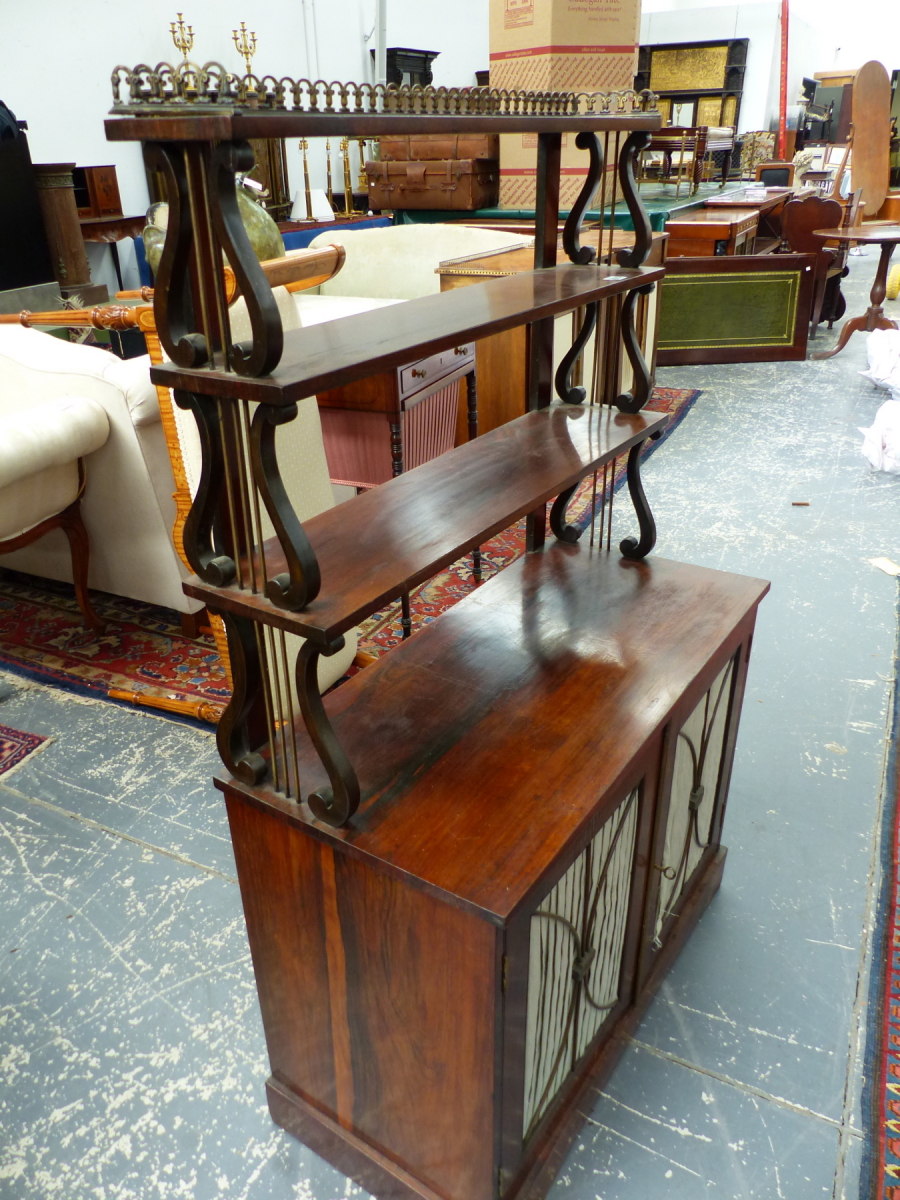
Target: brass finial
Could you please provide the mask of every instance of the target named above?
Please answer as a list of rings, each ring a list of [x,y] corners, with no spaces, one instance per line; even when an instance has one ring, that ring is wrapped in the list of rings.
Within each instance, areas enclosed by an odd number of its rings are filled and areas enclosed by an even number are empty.
[[[255,53],[257,43],[255,32],[248,32],[242,20],[239,31],[233,29],[233,40],[236,48],[244,60],[247,74],[251,74],[252,57]]]
[[[194,40],[193,29],[191,25],[185,25],[182,12],[177,12],[177,21],[170,22],[170,31],[175,47],[183,56],[185,62],[187,62],[189,53],[193,45]]]

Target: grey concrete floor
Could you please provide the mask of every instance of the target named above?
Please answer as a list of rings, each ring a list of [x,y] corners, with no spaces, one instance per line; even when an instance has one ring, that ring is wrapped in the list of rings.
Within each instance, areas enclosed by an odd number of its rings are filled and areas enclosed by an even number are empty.
[[[701,400],[643,472],[660,531],[658,554],[772,579],[760,613],[726,825],[730,853],[723,885],[608,1083],[550,1192],[562,1200],[857,1199],[861,1152],[861,1050],[887,718],[894,676],[896,582],[867,561],[882,555],[900,561],[895,511],[900,480],[870,474],[859,452],[861,436],[882,398],[856,374],[865,364],[865,338],[856,334],[846,352],[830,361],[660,371],[660,384],[703,388]],[[54,739],[0,785],[0,1197],[11,1200],[170,1200],[335,1200],[363,1192],[269,1122],[263,1090],[267,1063],[224,810],[208,779],[218,762],[211,733],[1,676],[0,722]],[[876,261],[870,255],[853,259],[847,291],[849,313],[862,312]],[[626,503],[616,503],[620,535],[630,523]]]

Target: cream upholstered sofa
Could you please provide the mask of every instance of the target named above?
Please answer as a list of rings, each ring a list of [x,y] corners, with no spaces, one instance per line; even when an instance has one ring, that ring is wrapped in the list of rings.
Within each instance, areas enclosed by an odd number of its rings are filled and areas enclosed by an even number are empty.
[[[440,263],[449,259],[484,254],[497,249],[509,248],[530,240],[519,234],[464,226],[456,223],[433,223],[321,233],[310,245],[313,249],[335,242],[344,246],[346,256],[342,270],[317,288],[295,294],[294,299],[302,324],[310,324],[440,292],[440,278],[435,271]]]
[[[0,395],[15,396],[37,406],[71,394],[93,401],[108,420],[109,437],[90,457],[81,509],[91,548],[88,583],[89,587],[187,613],[199,610],[200,603],[185,596],[181,584],[190,574],[173,545],[175,480],[161,420],[160,397],[150,380],[148,356],[123,361],[106,351],[73,344],[38,331],[11,325],[0,327]],[[288,493],[301,520],[335,504],[325,461],[316,401],[313,396],[299,405],[298,418],[278,430],[276,445]],[[73,581],[71,557],[64,533],[57,529],[31,545],[0,557],[0,565],[58,580]],[[200,445],[193,417],[177,408],[165,392],[166,402],[175,422],[190,490],[195,492],[200,472]],[[356,652],[356,633],[346,635],[344,650],[320,663],[319,681],[324,689],[345,673]],[[299,322],[289,293],[276,288],[286,328]],[[245,313],[237,306],[233,313],[236,337],[247,336]]]
[[[110,431],[105,444],[90,456],[81,510],[90,541],[89,587],[185,612],[194,611],[200,606],[183,595],[181,584],[187,573],[175,556],[170,533],[174,511],[171,470],[159,420],[158,398],[150,381],[147,358],[122,361],[104,350],[73,344],[40,331],[11,325],[0,327],[0,394],[35,407],[71,394],[94,401],[105,413]],[[55,531],[28,547],[0,556],[0,565],[58,580],[72,581],[71,559],[64,533]]]

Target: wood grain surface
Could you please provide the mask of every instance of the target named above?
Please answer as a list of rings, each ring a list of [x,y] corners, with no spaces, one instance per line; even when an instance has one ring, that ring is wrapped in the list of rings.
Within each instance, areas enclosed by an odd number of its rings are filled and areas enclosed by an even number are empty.
[[[325,643],[345,632],[388,600],[417,585],[611,459],[665,426],[668,416],[652,412],[626,415],[607,408],[560,405],[532,412],[308,520],[303,526],[321,568],[321,591],[315,600],[297,613],[275,608],[259,593],[205,585],[194,579],[184,585],[186,592],[218,610],[225,609]],[[266,566],[269,579],[287,568],[277,541],[266,542]]]
[[[325,697],[330,718],[361,779],[363,802],[348,827],[335,830],[316,823],[308,809],[265,789],[217,779],[256,805],[396,876],[401,876],[497,923],[507,920],[540,884],[548,865],[575,848],[596,813],[599,796],[617,796],[637,750],[658,731],[712,657],[730,655],[747,633],[739,628],[769,589],[762,581],[657,559],[635,564],[586,547],[556,544],[505,569],[423,631]],[[317,756],[300,729],[300,779],[306,791],[327,782]]]

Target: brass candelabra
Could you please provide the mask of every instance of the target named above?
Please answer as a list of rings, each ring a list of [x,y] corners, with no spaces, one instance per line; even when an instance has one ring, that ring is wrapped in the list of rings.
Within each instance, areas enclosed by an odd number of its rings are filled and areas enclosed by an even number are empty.
[[[193,29],[191,25],[185,25],[182,12],[177,12],[177,21],[170,22],[170,33],[176,49],[182,54],[185,63],[187,63],[189,54],[194,42]]]
[[[334,210],[334,202],[332,180],[332,173],[331,152],[330,139],[326,139],[326,176],[327,188],[326,193],[329,206]]]
[[[307,220],[312,220],[313,217],[309,173],[307,157],[308,143],[307,139],[300,139],[299,146],[302,158],[305,195],[306,213]]]
[[[238,52],[245,61],[246,75],[252,74],[252,59],[257,47],[256,34],[252,31],[247,31],[243,20],[240,26],[240,31],[233,29],[233,41]]]

